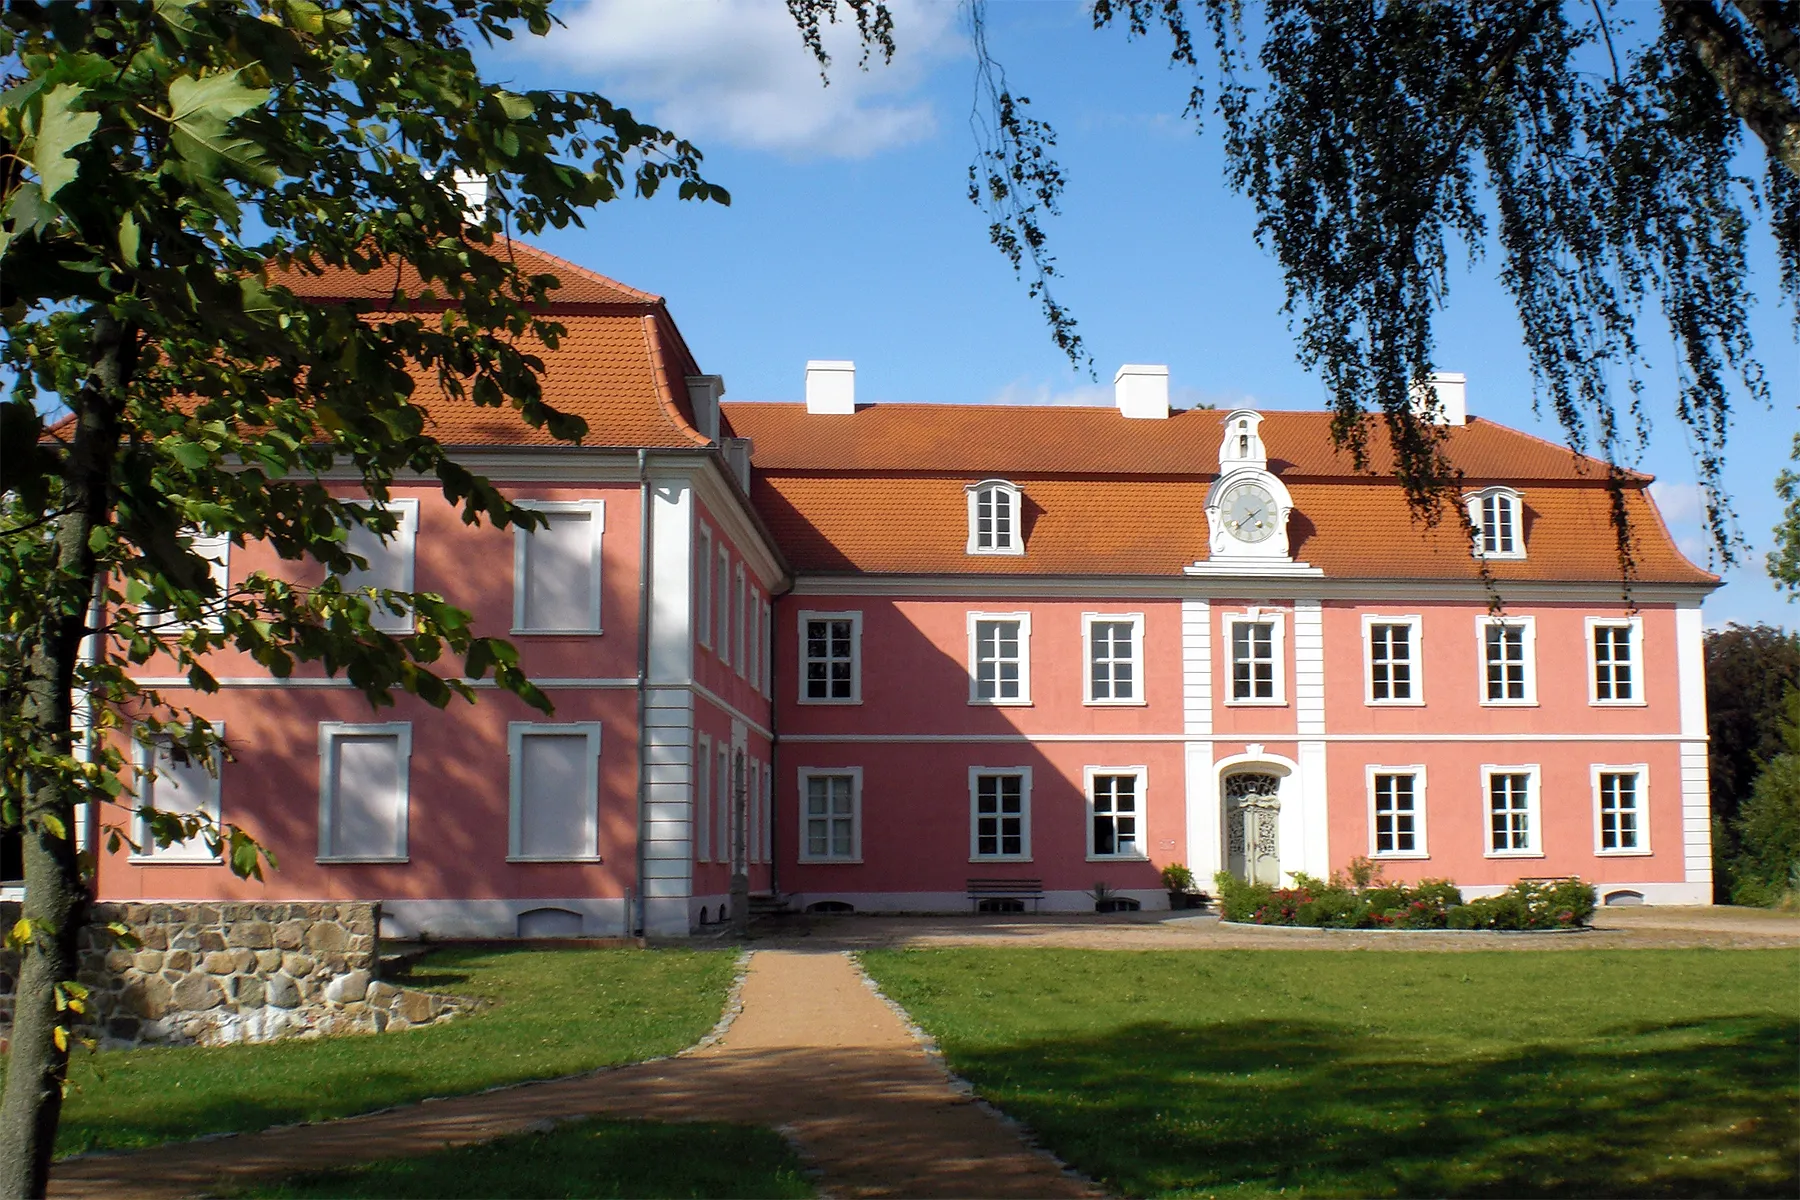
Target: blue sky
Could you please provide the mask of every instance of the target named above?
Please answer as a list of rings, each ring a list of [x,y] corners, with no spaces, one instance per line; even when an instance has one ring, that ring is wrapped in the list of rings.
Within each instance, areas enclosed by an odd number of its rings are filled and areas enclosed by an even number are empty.
[[[954,3],[904,0],[895,5],[900,53],[892,65],[859,72],[846,30],[827,38],[837,60],[826,88],[776,0],[597,0],[560,9],[569,28],[491,54],[488,69],[525,86],[593,88],[692,139],[705,151],[708,175],[733,193],[731,207],[679,203],[673,196],[605,205],[586,227],[541,238],[551,251],[664,297],[703,366],[725,376],[730,399],[799,399],[807,358],[854,358],[859,400],[1054,403],[1111,402],[1111,372],[1122,362],[1168,363],[1176,402],[1280,408],[1321,408],[1323,385],[1296,362],[1279,267],[1254,241],[1251,205],[1224,185],[1219,137],[1181,118],[1189,81],[1167,67],[1166,45],[1092,30],[1082,4],[1060,0],[991,4],[987,38],[1013,84],[1057,130],[1068,184],[1061,217],[1048,223],[1061,272],[1056,295],[1073,310],[1102,380],[1075,373],[1052,345],[1036,305],[986,238],[985,219],[965,198],[973,77],[964,28]],[[1708,623],[1795,620],[1760,568],[1780,508],[1771,488],[1799,425],[1800,349],[1776,299],[1772,245],[1761,231],[1754,249],[1761,304],[1752,320],[1777,407],[1740,403],[1727,480],[1752,553],[1707,604]],[[1471,412],[1561,440],[1553,418],[1537,416],[1517,319],[1489,261],[1477,261],[1455,281],[1438,328],[1438,368],[1466,372]],[[1653,313],[1639,331],[1654,357],[1647,380],[1652,436],[1635,465],[1654,474],[1664,515],[1689,556],[1707,564],[1690,448],[1673,410],[1666,328]]]

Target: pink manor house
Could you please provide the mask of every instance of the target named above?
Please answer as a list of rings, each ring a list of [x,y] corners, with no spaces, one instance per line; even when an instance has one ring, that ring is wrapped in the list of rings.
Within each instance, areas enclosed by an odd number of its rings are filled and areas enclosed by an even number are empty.
[[[318,675],[277,680],[230,653],[216,656],[217,694],[184,693],[179,677],[154,681],[222,726],[234,756],[215,776],[146,747],[157,805],[208,809],[266,842],[281,863],[265,882],[239,880],[201,845],[101,856],[97,887],[105,900],[380,900],[390,936],[682,935],[727,916],[734,868],[757,896],[816,911],[1093,911],[1098,883],[1126,906],[1164,907],[1163,864],[1273,881],[1377,859],[1391,879],[1449,878],[1478,895],[1525,877],[1583,876],[1611,903],[1708,904],[1711,886],[1701,600],[1719,582],[1677,552],[1638,475],[1624,481],[1639,577],[1622,600],[1603,467],[1568,450],[1468,414],[1462,376],[1439,376],[1435,397],[1478,535],[1415,523],[1379,449],[1361,474],[1331,444],[1326,413],[1170,411],[1166,367],[1122,366],[1110,409],[856,403],[851,362],[809,362],[803,403],[722,403],[723,380],[700,370],[661,299],[520,246],[562,281],[550,308],[569,334],[547,360],[546,399],[589,421],[591,445],[556,444],[506,411],[427,400],[438,437],[548,523],[530,532],[467,527],[429,484],[400,488],[401,535],[357,545],[370,564],[355,582],[438,592],[514,642],[556,711],[547,718],[493,689],[443,712],[409,699],[376,714],[346,682]],[[380,307],[381,283],[345,273],[287,281],[319,302]],[[214,542],[220,578],[298,570],[263,545]]]

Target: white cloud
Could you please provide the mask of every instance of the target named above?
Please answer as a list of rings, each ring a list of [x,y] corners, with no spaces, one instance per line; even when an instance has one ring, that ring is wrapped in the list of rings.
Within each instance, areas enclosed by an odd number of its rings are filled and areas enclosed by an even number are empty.
[[[607,95],[698,144],[718,142],[802,157],[860,157],[929,137],[937,123],[929,101],[913,96],[935,60],[961,47],[953,28],[955,6],[923,0],[890,0],[898,50],[891,64],[872,54],[866,72],[858,67],[860,52],[854,20],[842,12],[838,24],[823,26],[823,42],[832,60],[827,87],[785,6],[772,0],[594,0],[562,14],[567,25],[544,38],[523,38],[523,49],[542,62],[594,81]]]
[[[1705,510],[1703,489],[1697,484],[1666,481],[1658,478],[1648,486],[1651,497],[1665,521],[1672,527],[1680,525],[1696,524],[1703,520]]]

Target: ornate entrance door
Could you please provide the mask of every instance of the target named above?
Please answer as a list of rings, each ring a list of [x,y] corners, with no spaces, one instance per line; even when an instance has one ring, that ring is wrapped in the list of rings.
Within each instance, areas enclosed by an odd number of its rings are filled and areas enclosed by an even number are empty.
[[[1225,779],[1226,839],[1228,871],[1249,882],[1278,885],[1280,881],[1279,850],[1277,830],[1280,779],[1277,775],[1251,772],[1230,775]]]

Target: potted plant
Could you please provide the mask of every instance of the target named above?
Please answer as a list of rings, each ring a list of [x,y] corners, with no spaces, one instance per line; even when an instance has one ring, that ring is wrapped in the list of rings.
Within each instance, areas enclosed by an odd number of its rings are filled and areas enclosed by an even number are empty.
[[[1170,863],[1161,868],[1161,879],[1168,892],[1170,909],[1184,909],[1201,907],[1207,898],[1194,890],[1195,878],[1191,869],[1181,863]]]

